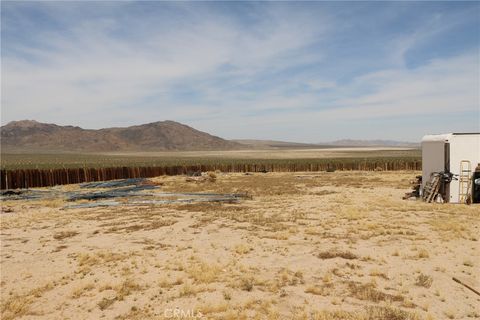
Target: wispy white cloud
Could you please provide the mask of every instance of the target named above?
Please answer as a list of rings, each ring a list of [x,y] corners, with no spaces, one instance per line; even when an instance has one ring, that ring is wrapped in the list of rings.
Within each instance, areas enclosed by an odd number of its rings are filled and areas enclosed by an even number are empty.
[[[437,59],[426,65],[412,70],[405,68],[391,69],[360,76],[351,83],[338,88],[334,87],[336,99],[323,103],[321,96],[311,93],[289,97],[268,97],[261,101],[256,101],[256,111],[260,110],[260,106],[269,106],[277,110],[291,111],[295,112],[272,112],[255,119],[241,113],[235,115],[240,122],[247,122],[252,129],[256,127],[287,128],[296,123],[303,125],[296,128],[311,137],[310,142],[320,141],[324,137],[347,137],[352,134],[332,134],[332,124],[336,124],[340,128],[342,123],[352,125],[367,121],[379,119],[387,122],[401,118],[400,127],[388,128],[386,132],[368,132],[366,136],[374,138],[375,134],[388,138],[395,138],[401,133],[413,140],[432,130],[438,130],[438,125],[434,123],[439,117],[443,118],[444,131],[480,131],[480,75],[477,67],[472,70],[472,66],[479,66],[478,56],[476,52],[446,59]],[[412,119],[427,116],[427,122],[412,129],[409,123]],[[280,134],[283,139],[294,136],[301,137],[296,132],[277,130],[275,134]],[[471,118],[461,123],[456,122],[455,115],[470,114]],[[371,88],[373,92],[366,94],[358,90],[358,86]],[[219,119],[214,119],[208,125],[212,125]],[[237,105],[233,110],[239,110],[241,105]],[[372,124],[366,123],[365,130]],[[343,97],[354,94],[348,98]]]
[[[400,69],[386,70],[365,75],[356,79],[354,85],[362,85],[366,83],[371,87],[376,89],[374,93],[347,99],[340,99],[337,105],[347,107],[337,109],[338,115],[342,113],[351,117],[394,117],[400,115],[434,114],[469,111],[474,112],[479,111],[479,95],[480,81],[478,68],[475,72],[475,66],[480,66],[477,51],[466,55],[445,59],[437,59],[424,66],[412,70],[404,68]]]
[[[72,27],[71,32],[59,35],[48,32],[39,36],[46,48],[42,49],[21,46],[16,49],[36,58],[33,63],[24,59],[10,56],[3,57],[3,104],[7,106],[4,111],[4,118],[10,119],[27,116],[34,110],[34,115],[50,119],[52,110],[65,110],[65,115],[56,113],[59,118],[70,113],[73,117],[84,116],[117,106],[134,106],[146,96],[168,91],[173,84],[194,79],[200,81],[225,76],[240,84],[247,82],[250,77],[264,70],[278,70],[290,67],[299,62],[289,56],[313,41],[321,33],[314,27],[314,21],[297,20],[299,25],[288,23],[287,12],[273,11],[267,15],[270,19],[253,28],[245,30],[218,17],[200,16],[190,16],[187,25],[174,30],[145,30],[146,35],[139,33],[140,39],[111,37],[111,33],[119,23],[111,19],[97,19],[93,21],[84,21]],[[225,65],[229,66],[230,70],[220,70]]]
[[[2,63],[2,123],[25,118],[94,128],[133,124],[166,119],[183,121],[209,132],[231,138],[270,138],[319,142],[321,135],[333,138],[354,136],[358,121],[379,121],[402,117],[406,119],[431,114],[447,116],[457,112],[469,115],[468,127],[477,125],[471,119],[479,114],[479,79],[478,40],[476,48],[434,59],[419,62],[413,67],[406,63],[406,54],[461,24],[462,14],[434,13],[427,20],[417,19],[413,31],[399,32],[375,31],[378,42],[368,43],[368,36],[363,44],[338,32],[352,32],[358,21],[349,22],[349,28],[321,4],[302,5],[248,4],[238,13],[200,4],[162,4],[161,16],[145,14],[146,7],[137,8],[134,14],[129,14],[133,4],[103,5],[99,7],[59,5],[45,4],[43,12],[62,27],[45,27],[34,31],[34,41],[17,41],[10,38],[3,42]],[[11,27],[23,22],[20,8]],[[368,46],[379,47],[384,38],[389,39],[382,50],[375,51]],[[397,138],[411,138],[425,128],[418,125],[411,135]],[[373,57],[367,62],[370,52],[380,56],[377,62]],[[374,135],[373,129],[365,127],[365,135]],[[389,19],[398,17],[394,9]],[[445,120],[445,131],[450,128]]]

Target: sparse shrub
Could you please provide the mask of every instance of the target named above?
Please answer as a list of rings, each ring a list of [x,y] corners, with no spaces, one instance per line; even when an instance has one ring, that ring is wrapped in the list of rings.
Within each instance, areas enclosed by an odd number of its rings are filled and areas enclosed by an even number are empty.
[[[384,301],[404,301],[404,297],[400,295],[394,295],[385,293],[375,289],[375,284],[371,283],[363,284],[356,283],[351,281],[348,285],[350,291],[352,295],[358,299],[362,300],[366,300],[375,302]]]
[[[399,309],[387,306],[388,307],[380,307],[374,306],[376,307],[367,307],[367,315],[366,319],[370,319],[375,320],[373,319],[396,320],[418,320],[420,319],[418,315],[414,313],[412,313]]]
[[[425,288],[430,288],[432,284],[433,280],[432,277],[429,276],[422,273],[417,277],[415,285],[416,284],[418,286],[427,287]]]
[[[378,307],[368,307],[362,312],[334,311],[317,311],[312,315],[312,319],[319,320],[360,320],[358,319],[367,320],[419,320],[420,318],[417,314],[408,312],[406,311],[388,306],[386,307]]]
[[[194,295],[196,292],[194,287],[190,284],[188,283],[186,283],[181,287],[179,295],[181,297]]]
[[[245,244],[239,244],[234,247],[236,254],[244,254],[248,253],[254,249],[250,246]]]
[[[353,270],[360,269],[361,269],[361,266],[357,265],[356,264],[347,262],[345,265],[347,267]]]
[[[188,267],[186,271],[191,278],[196,282],[201,283],[210,283],[216,281],[218,275],[221,270],[219,266],[200,261],[194,261],[194,263]]]
[[[103,298],[98,304],[99,307],[102,311],[106,309],[115,302],[116,298],[112,298],[108,299],[109,298]]]
[[[370,272],[370,276],[380,277],[386,280],[389,280],[389,277],[384,273],[378,270],[375,269]]]
[[[27,314],[30,308],[30,304],[32,303],[32,297],[28,296],[23,296],[15,295],[9,298],[2,306],[1,318],[9,320],[16,319],[17,317],[21,317],[26,314]]]
[[[296,285],[298,283],[304,284],[305,282],[303,274],[304,273],[300,271],[296,271],[294,274],[294,278],[290,281],[290,285]]]
[[[54,239],[58,240],[62,240],[66,238],[72,237],[79,234],[75,231],[59,231],[61,232],[56,232],[53,236]]]
[[[340,258],[352,260],[350,259],[356,259],[359,257],[358,256],[351,252],[347,251],[341,251],[333,250],[331,251],[325,251],[318,254],[317,257],[323,259],[330,259],[339,257]]]
[[[214,172],[208,172],[207,175],[210,182],[215,182],[217,179],[217,174]]]
[[[72,292],[72,298],[74,298],[76,299],[82,296],[86,292],[91,290],[94,289],[94,285],[91,283],[84,286],[79,287]]]
[[[253,277],[245,277],[240,280],[240,288],[245,291],[252,291],[254,285],[254,281]]]
[[[77,261],[80,266],[91,267],[102,264],[115,263],[127,259],[130,255],[122,253],[116,253],[108,251],[99,251],[101,252],[89,253],[79,253],[77,256]],[[136,253],[131,252],[130,256]]]
[[[137,291],[141,289],[140,285],[136,283],[133,279],[126,279],[121,285],[115,288],[117,293],[117,295],[116,299],[121,300],[123,300],[126,296],[130,295],[133,291]]]
[[[325,273],[322,279],[322,281],[326,284],[330,284],[332,281],[332,276],[331,272],[326,272],[328,273]]]
[[[231,300],[231,293],[227,291],[223,291],[223,296],[225,300]]]
[[[305,293],[309,293],[311,294],[325,296],[329,294],[329,290],[327,287],[311,286],[310,286],[305,289]]]
[[[429,258],[429,254],[427,250],[425,249],[421,249],[418,253],[417,257],[421,259],[428,258]]]

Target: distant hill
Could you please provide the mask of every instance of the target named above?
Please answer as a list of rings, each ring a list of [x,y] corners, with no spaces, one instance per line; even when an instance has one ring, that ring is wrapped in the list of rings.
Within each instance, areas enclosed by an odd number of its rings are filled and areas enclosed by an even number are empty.
[[[61,126],[54,124],[41,123],[33,120],[12,121],[1,128],[1,140],[2,152],[15,151],[71,151],[94,152],[129,151],[171,151],[220,150],[245,149],[244,145],[233,141],[229,141],[194,129],[181,123],[170,121],[161,121],[135,126],[120,128],[108,128],[96,130],[84,129],[74,126]]]
[[[333,148],[336,146],[324,144],[323,145],[319,144],[300,143],[296,142],[290,142],[270,140],[241,139],[237,139],[235,140],[231,140],[237,142],[255,149],[272,149],[270,148],[277,149],[310,149],[329,148]]]
[[[337,146],[363,147],[382,147],[380,146],[389,147],[410,147],[414,148],[416,147],[420,147],[420,143],[406,142],[390,140],[363,140],[345,139],[341,139],[343,140],[338,140],[327,143],[329,144]]]
[[[306,143],[290,142],[270,140],[241,139],[231,140],[243,144],[255,149],[326,149],[348,147],[406,147],[411,148],[420,147],[419,143],[404,142],[389,140],[359,140],[347,139],[321,143]]]

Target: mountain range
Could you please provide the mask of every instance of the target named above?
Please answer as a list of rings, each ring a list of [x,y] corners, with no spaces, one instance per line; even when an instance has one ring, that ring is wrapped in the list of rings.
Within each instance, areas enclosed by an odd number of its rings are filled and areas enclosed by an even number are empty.
[[[418,147],[418,143],[401,142],[389,140],[354,140],[348,139],[325,143],[312,144],[267,140],[228,140],[217,137],[177,122],[168,120],[133,126],[98,129],[84,129],[77,126],[63,126],[38,122],[34,120],[23,120],[19,121],[13,121],[1,127],[1,142],[2,152],[121,152],[144,151],[181,151],[259,149],[311,149],[347,147]]]
[[[161,121],[140,125],[121,128],[108,128],[95,130],[91,129],[85,129],[75,126],[61,126],[54,124],[41,123],[33,120],[24,120],[20,121],[13,121],[1,127],[1,140],[2,152],[11,151],[70,151],[93,152],[136,151],[168,151],[221,150],[244,149],[244,145],[233,141],[229,141],[192,128],[183,124],[172,121]]]

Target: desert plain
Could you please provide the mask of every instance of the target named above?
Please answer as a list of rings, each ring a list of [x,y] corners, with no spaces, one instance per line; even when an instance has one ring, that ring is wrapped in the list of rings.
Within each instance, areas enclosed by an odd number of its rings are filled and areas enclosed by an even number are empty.
[[[233,203],[183,203],[67,209],[65,199],[2,201],[1,226],[1,316],[2,320],[17,319],[380,319],[480,319],[480,296],[451,278],[457,278],[478,288],[480,269],[480,210],[478,205],[430,204],[401,198],[418,172],[337,172],[227,174],[216,173],[216,179],[201,182],[187,181],[185,176],[150,178],[164,192],[246,193],[252,197]],[[76,185],[56,187],[62,190],[75,190]]]

